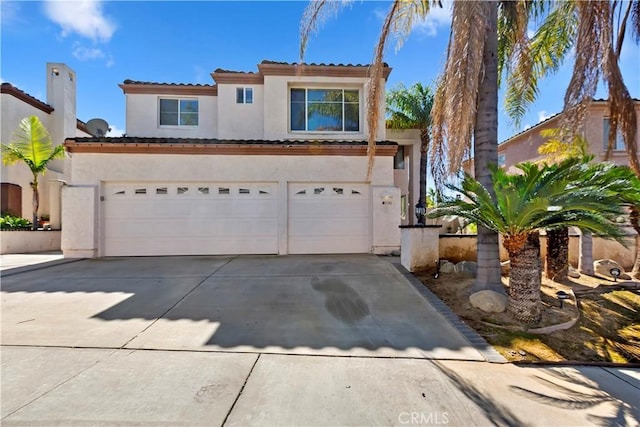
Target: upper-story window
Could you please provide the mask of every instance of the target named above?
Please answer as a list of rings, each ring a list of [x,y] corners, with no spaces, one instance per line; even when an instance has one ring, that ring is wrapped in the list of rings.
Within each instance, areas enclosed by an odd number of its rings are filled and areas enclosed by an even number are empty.
[[[159,123],[163,126],[198,126],[198,99],[159,99]]]
[[[603,150],[607,150],[608,146],[609,130],[610,126],[610,122],[609,118],[603,118]],[[625,147],[624,140],[619,126],[617,130],[616,140],[614,145],[613,150],[620,151],[624,151]]]
[[[322,131],[345,132],[356,132],[360,130],[359,90],[349,89],[318,89],[292,88],[290,92],[290,126],[292,131]]]
[[[243,87],[239,87],[237,88],[236,89],[236,103],[241,104],[243,103],[248,104],[252,104],[253,100],[253,92],[252,88]]]
[[[506,164],[506,154],[498,154],[498,166],[500,167],[504,167]]]

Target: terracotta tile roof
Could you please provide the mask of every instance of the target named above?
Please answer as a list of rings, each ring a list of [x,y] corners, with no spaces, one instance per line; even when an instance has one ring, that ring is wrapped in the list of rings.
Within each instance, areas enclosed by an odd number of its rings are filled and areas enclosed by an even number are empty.
[[[50,113],[55,110],[53,107],[14,86],[11,83],[5,82],[1,84],[0,93],[10,94],[28,104],[46,113]]]
[[[290,141],[278,140],[231,140],[184,138],[107,137],[83,137],[81,138],[67,138],[64,145],[68,152],[75,153],[131,154],[230,155],[270,155],[287,156],[291,155],[304,156],[367,156],[368,150],[367,141],[330,141],[326,140],[312,141],[294,140]],[[376,156],[394,156],[397,150],[397,143],[390,141],[379,141],[377,145]]]
[[[298,63],[292,63],[279,61],[267,60],[263,60],[260,64],[283,65],[302,65],[311,66],[334,67],[370,67],[372,64],[344,64],[340,63],[336,64],[332,63],[304,63],[306,62]],[[384,65],[386,67],[390,66],[385,62]]]
[[[369,142],[362,140],[358,141],[346,140],[242,140],[199,138],[171,138],[149,137],[138,137],[124,136],[122,137],[85,137],[67,138],[67,141],[73,141],[77,143],[126,144],[178,144],[201,145],[225,145],[229,144],[238,145],[331,145],[367,146]],[[399,145],[395,142],[391,141],[377,141],[375,145],[382,146],[394,146]]]
[[[141,81],[129,79],[125,79],[123,84],[128,85],[126,84],[145,85],[153,85],[170,86],[193,87],[212,87],[215,85],[205,84],[181,83],[175,83],[157,82]]]

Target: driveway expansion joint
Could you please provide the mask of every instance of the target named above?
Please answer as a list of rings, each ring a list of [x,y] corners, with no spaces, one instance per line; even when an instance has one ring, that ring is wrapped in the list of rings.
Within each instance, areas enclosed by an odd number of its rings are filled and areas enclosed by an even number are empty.
[[[233,411],[238,401],[242,395],[247,383],[255,368],[261,356],[261,353],[258,354],[241,387],[234,401],[226,415],[221,425],[222,427],[226,424],[229,417]]]

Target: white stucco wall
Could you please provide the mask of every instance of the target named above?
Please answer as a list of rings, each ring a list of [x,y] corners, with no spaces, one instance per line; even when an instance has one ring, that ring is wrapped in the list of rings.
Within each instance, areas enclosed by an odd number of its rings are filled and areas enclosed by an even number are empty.
[[[61,244],[61,231],[0,231],[0,254],[14,254],[35,253],[49,251],[56,251],[60,250]]]
[[[283,191],[279,191],[279,235],[286,238],[287,216],[287,185],[291,182],[343,182],[364,183],[366,178],[367,156],[322,156],[222,155],[102,154],[74,153],[72,163],[72,187],[63,187],[63,220],[66,224],[78,222],[81,227],[63,227],[63,250],[70,254],[72,249],[77,253],[89,254],[88,242],[100,235],[101,218],[100,207],[92,211],[94,201],[99,199],[104,182],[198,182],[276,182]],[[393,185],[393,158],[389,156],[376,158],[372,176],[371,220],[372,252],[386,252],[400,248],[400,235],[398,227],[400,223],[399,192]],[[97,194],[93,200],[83,189],[82,196],[72,198],[68,194],[75,194],[75,188],[96,188]],[[87,233],[88,221],[94,221],[96,229],[94,236]],[[383,192],[391,196],[392,204],[382,205]],[[287,244],[282,243],[280,247],[281,253],[286,253]],[[101,256],[98,245],[97,256]]]
[[[98,240],[98,222],[99,218],[98,211],[98,186],[66,186],[62,188],[62,220],[65,225],[62,231],[61,242],[61,248],[65,258],[91,258],[97,256]]]
[[[218,138],[217,125],[218,121],[217,117],[218,111],[217,97],[201,95],[196,96],[184,95],[142,94],[126,94],[126,136],[139,137],[197,138]],[[198,121],[198,126],[159,126],[159,98],[188,99],[198,99],[199,116]]]
[[[270,140],[293,139],[307,139],[366,140],[368,136],[368,127],[366,121],[367,112],[366,107],[367,78],[341,77],[289,76],[265,76],[264,81],[264,138]],[[307,88],[311,87],[322,88],[341,88],[358,89],[360,93],[360,132],[290,132],[289,115],[289,91],[291,87]],[[385,129],[384,114],[380,114],[378,126],[377,140],[385,140]],[[384,88],[381,92],[380,107],[381,111],[385,111]]]
[[[218,105],[222,107],[218,109],[218,138],[223,139],[263,139],[264,135],[264,130],[263,126],[265,109],[271,108],[264,104],[264,89],[263,85],[242,84],[218,84]],[[253,88],[253,101],[251,104],[241,103],[236,103],[236,88]]]

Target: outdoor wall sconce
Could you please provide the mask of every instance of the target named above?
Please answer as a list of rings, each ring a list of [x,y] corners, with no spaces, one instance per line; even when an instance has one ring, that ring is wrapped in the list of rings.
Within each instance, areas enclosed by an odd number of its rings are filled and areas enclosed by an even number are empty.
[[[425,221],[426,207],[422,200],[420,201],[416,204],[415,209],[415,213],[418,225],[425,225]]]
[[[618,268],[611,268],[609,271],[611,276],[614,278],[614,282],[617,282],[617,280],[621,274],[621,270]]]
[[[560,302],[560,307],[562,310],[564,300],[569,299],[569,295],[565,292],[561,290],[557,292],[556,293],[557,297]]]
[[[387,193],[383,193],[381,197],[382,199],[382,204],[385,205],[391,205],[392,203],[392,197],[391,195]]]
[[[51,74],[54,76],[59,76],[60,72],[59,74],[59,69],[54,67],[54,68],[51,69]]]

